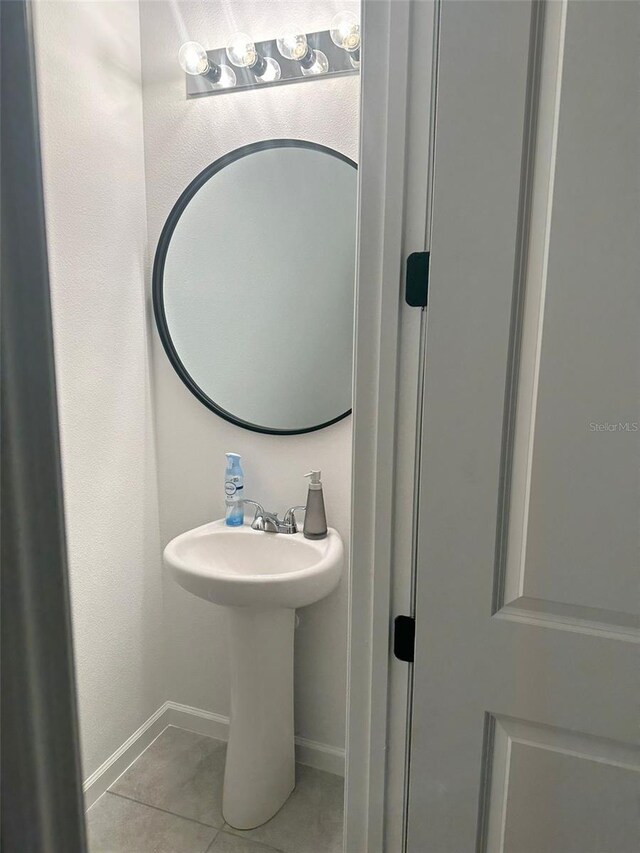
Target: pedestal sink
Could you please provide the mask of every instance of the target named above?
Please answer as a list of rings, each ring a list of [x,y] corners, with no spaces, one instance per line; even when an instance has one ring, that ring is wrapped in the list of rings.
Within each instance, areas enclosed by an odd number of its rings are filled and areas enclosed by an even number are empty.
[[[330,528],[324,540],[306,540],[302,534],[267,533],[253,530],[247,525],[231,529],[221,520],[198,527],[175,538],[165,548],[164,559],[181,587],[199,597],[227,607],[231,664],[231,718],[223,791],[223,817],[233,828],[244,829],[256,827],[270,819],[282,806],[295,786],[293,702],[293,658],[295,609],[315,602],[328,595],[338,585],[343,563],[343,546],[339,533]]]

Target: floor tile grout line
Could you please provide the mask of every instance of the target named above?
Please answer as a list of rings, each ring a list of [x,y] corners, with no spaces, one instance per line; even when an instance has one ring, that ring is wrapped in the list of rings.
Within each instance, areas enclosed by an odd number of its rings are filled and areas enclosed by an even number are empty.
[[[204,853],[209,853],[213,850],[213,846],[223,829],[219,829],[216,833],[214,837],[209,844]]]
[[[105,793],[124,799],[129,801],[161,812],[202,826],[211,829],[216,830],[216,834],[223,830],[221,828],[193,818],[185,817],[185,816],[134,798],[130,796],[108,789]]]
[[[226,823],[226,820],[220,831],[235,838],[243,838],[259,846],[261,845],[274,853],[287,853],[283,848],[276,848],[252,837],[248,834],[252,830],[239,830]],[[264,826],[267,824],[263,824],[260,826]]]

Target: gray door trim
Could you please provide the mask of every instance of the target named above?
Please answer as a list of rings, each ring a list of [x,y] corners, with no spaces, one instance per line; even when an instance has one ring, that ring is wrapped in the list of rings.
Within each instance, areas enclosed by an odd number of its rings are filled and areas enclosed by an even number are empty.
[[[0,3],[1,75],[1,200],[2,428],[2,603],[2,836],[3,853],[74,853],[86,850],[80,770],[56,399],[32,31],[29,5],[23,0]]]

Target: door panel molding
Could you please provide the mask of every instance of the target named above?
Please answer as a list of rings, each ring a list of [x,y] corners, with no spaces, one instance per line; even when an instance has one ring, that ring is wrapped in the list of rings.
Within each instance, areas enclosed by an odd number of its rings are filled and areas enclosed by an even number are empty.
[[[595,737],[582,733],[500,715],[489,715],[491,719],[492,738],[488,758],[491,768],[487,776],[487,789],[482,798],[486,812],[481,820],[486,827],[486,837],[479,836],[478,853],[498,853],[510,849],[507,833],[510,803],[510,786],[513,757],[519,752],[526,754],[521,769],[521,784],[537,782],[535,769],[527,768],[527,755],[532,756],[536,750],[551,752],[577,766],[577,762],[591,762],[624,771],[623,775],[631,774],[623,784],[628,797],[633,798],[639,780],[640,768],[640,755],[635,747],[607,739]],[[599,822],[615,823],[615,810],[607,800],[616,798],[617,793],[606,789],[596,791]],[[561,772],[555,772],[550,781],[559,784],[570,784],[571,778],[563,780]],[[582,765],[581,773],[589,773],[588,765]],[[542,843],[532,838],[530,844]],[[549,814],[549,820],[553,822],[554,816]]]
[[[638,628],[638,619],[634,615],[597,608],[590,608],[579,605],[573,605],[523,596],[507,604],[494,614],[494,618],[517,621],[542,627],[592,634],[626,642],[640,643],[640,632]]]
[[[513,564],[513,552],[519,553],[517,545],[525,530],[526,513],[523,506],[527,491],[528,454],[522,452],[521,446],[528,433],[535,401],[533,389],[535,361],[529,366],[526,360],[536,346],[537,326],[524,321],[532,316],[531,305],[537,289],[538,303],[543,292],[544,270],[544,238],[548,228],[548,204],[540,211],[540,203],[549,193],[553,170],[553,139],[556,120],[550,128],[541,107],[543,102],[553,98],[558,87],[558,75],[553,73],[555,63],[550,32],[557,27],[557,11],[563,4],[556,4],[549,16],[545,2],[533,2],[531,9],[530,40],[522,157],[520,196],[507,368],[496,538],[495,574],[492,613],[498,611],[507,598],[514,598],[513,577],[506,569]],[[520,576],[516,576],[516,589],[520,587]]]
[[[516,265],[501,467],[493,606],[493,615],[562,630],[582,631],[631,642],[640,642],[640,619],[637,613],[592,606],[569,600],[555,600],[528,592],[527,578],[535,577],[536,568],[528,551],[529,524],[532,511],[531,498],[536,434],[546,301],[550,272],[551,230],[554,212],[554,198],[569,7],[567,0],[560,2],[534,4],[526,140],[523,156],[522,209],[519,239],[520,263]],[[544,572],[545,576],[561,574],[564,567],[558,563]]]
[[[516,265],[505,412],[496,549],[496,573],[493,612],[523,597],[534,433],[545,301],[556,160],[567,1],[554,3],[534,3],[532,9],[531,50],[521,196],[522,202],[518,239],[520,250]]]

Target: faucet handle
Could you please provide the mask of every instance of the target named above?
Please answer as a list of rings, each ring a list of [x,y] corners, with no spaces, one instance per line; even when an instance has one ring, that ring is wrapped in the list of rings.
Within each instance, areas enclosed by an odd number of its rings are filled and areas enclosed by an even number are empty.
[[[254,518],[252,522],[251,527],[254,529],[263,530],[263,521],[265,513],[263,506],[256,501],[249,499],[243,498],[243,504],[250,504],[255,506]]]
[[[288,508],[284,515],[283,524],[287,533],[297,533],[298,529],[295,516],[295,512],[298,510],[306,510],[306,506],[302,505],[298,505]]]

